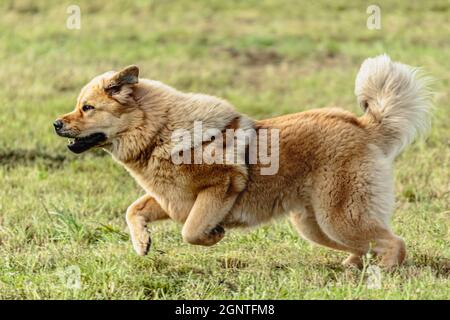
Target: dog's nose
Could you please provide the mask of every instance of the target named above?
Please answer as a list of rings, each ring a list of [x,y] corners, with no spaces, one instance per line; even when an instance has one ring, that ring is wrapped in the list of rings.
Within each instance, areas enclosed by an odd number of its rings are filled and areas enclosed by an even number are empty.
[[[56,131],[59,131],[61,128],[62,130],[62,128],[64,124],[62,121],[63,120],[58,120],[60,119],[56,120],[53,124]]]

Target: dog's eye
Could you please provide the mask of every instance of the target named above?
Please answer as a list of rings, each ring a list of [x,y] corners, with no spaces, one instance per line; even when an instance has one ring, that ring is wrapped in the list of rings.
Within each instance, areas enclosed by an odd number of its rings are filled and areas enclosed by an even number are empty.
[[[90,110],[95,109],[93,106],[89,105],[85,104],[87,105],[83,105],[82,108],[83,111],[86,112]]]

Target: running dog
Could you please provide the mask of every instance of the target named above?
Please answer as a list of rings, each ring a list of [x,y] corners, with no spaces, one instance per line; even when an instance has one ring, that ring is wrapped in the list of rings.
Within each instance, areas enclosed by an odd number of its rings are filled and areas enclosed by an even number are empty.
[[[101,147],[129,171],[146,193],[127,208],[126,219],[135,251],[140,255],[147,254],[151,241],[146,225],[151,222],[169,218],[183,224],[182,233],[183,240],[192,244],[210,246],[221,240],[229,228],[254,226],[288,214],[294,226],[304,238],[314,243],[351,254],[343,263],[348,266],[361,266],[363,257],[369,250],[377,255],[381,266],[391,268],[402,263],[406,256],[405,242],[393,233],[389,225],[394,206],[393,163],[395,158],[417,135],[426,131],[429,126],[429,112],[431,105],[431,96],[426,79],[415,68],[393,61],[385,55],[365,60],[356,78],[355,93],[364,113],[361,117],[340,109],[319,109],[257,121],[238,113],[229,102],[216,97],[202,94],[184,93],[157,81],[139,78],[139,68],[131,65],[118,72],[108,72],[96,77],[81,90],[74,111],[58,118],[53,124],[58,135],[73,139],[67,147],[73,152],[81,153],[95,147]],[[173,134],[181,129],[195,137],[195,122],[202,122],[201,135],[211,129],[224,134],[229,130],[254,130],[254,140],[264,133],[269,138],[267,149],[271,156],[276,155],[279,162],[274,174],[262,174],[267,164],[259,160],[251,162],[248,155],[252,138],[247,139],[241,161],[230,162],[196,163],[190,161],[199,146],[211,146],[214,139],[201,139],[200,143],[179,149]],[[188,152],[187,162],[175,163],[174,157],[180,150]]]

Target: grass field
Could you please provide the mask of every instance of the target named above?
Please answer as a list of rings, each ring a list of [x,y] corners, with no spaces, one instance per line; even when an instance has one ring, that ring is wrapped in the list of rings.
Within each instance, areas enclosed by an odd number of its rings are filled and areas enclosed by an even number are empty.
[[[368,1],[287,1],[265,0],[237,1],[75,1],[81,7],[81,30],[66,29],[67,8],[73,2],[18,0],[2,0],[0,7],[0,298],[11,299],[377,299],[450,299],[450,97],[449,93],[450,75],[450,7],[448,1],[376,1],[381,8],[382,30],[369,30],[366,26]],[[397,207],[393,222],[394,231],[406,240],[409,252],[405,265],[391,273],[381,271],[379,288],[369,286],[371,272],[344,269],[340,264],[345,254],[313,246],[300,239],[287,220],[247,231],[232,231],[216,246],[209,248],[192,246],[181,242],[181,227],[169,221],[150,225],[154,244],[148,257],[138,257],[132,250],[124,217],[126,207],[143,192],[121,167],[101,151],[89,152],[80,156],[68,153],[65,140],[56,136],[51,125],[56,116],[71,110],[81,86],[98,73],[132,64],[139,64],[142,76],[160,80],[185,91],[197,91],[225,97],[240,111],[257,119],[320,107],[339,106],[360,114],[353,92],[354,78],[363,59],[385,52],[395,60],[422,67],[435,78],[435,109],[432,131],[426,140],[417,141],[398,158],[396,164],[396,187]]]

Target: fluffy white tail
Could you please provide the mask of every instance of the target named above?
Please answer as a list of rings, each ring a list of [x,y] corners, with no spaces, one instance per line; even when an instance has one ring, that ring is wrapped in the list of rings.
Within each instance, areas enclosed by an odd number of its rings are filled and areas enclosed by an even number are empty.
[[[355,93],[360,104],[366,112],[365,116],[381,136],[380,147],[390,156],[397,156],[405,146],[412,142],[415,136],[426,132],[430,124],[431,92],[428,88],[429,79],[420,74],[419,69],[393,61],[386,55],[364,60],[356,78],[355,87]]]

